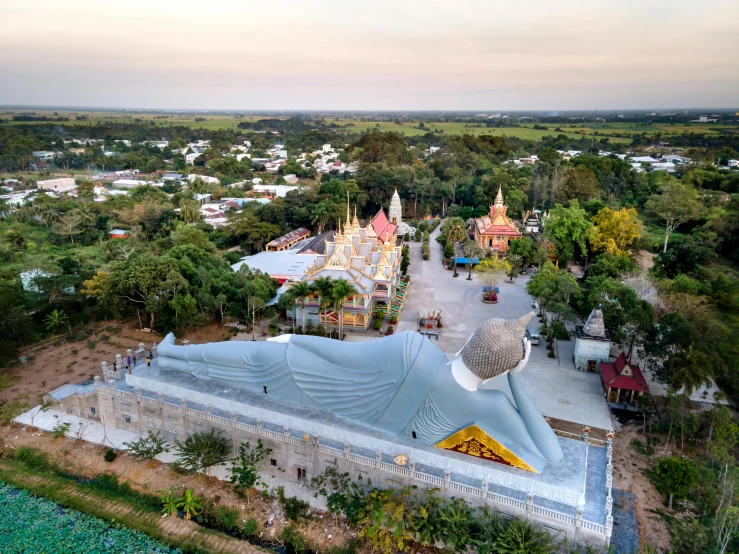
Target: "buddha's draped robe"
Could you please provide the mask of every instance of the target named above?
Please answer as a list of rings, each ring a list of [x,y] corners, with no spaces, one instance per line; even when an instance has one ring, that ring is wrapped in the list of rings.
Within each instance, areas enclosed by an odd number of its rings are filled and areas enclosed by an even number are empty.
[[[502,444],[524,459],[544,461],[557,462],[563,456],[556,437],[533,405],[515,376],[508,376],[517,409],[505,393],[497,390],[467,391],[456,383],[444,354],[427,338],[415,332],[401,332],[390,336],[360,343],[350,343],[312,336],[292,335],[288,343],[238,341],[176,346],[173,335],[168,335],[158,347],[160,369],[189,372],[202,379],[210,379],[259,393],[266,393],[271,398],[288,404],[321,410],[376,430],[409,438],[415,433],[417,439],[432,445],[473,423],[483,428]]]

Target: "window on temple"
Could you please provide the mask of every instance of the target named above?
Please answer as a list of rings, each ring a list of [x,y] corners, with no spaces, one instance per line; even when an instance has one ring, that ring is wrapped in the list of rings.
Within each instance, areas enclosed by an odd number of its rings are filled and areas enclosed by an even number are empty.
[[[92,415],[96,414],[96,408],[92,407],[90,409]]]
[[[265,394],[267,394],[267,386],[265,385],[263,385],[263,389]]]
[[[125,422],[129,424],[131,423],[131,418],[129,417],[125,417]]]
[[[272,458],[271,460],[270,458],[270,465],[272,466],[276,466],[277,464],[277,463],[276,459]]]
[[[412,438],[415,439],[417,438],[417,435],[415,431],[412,431]]]

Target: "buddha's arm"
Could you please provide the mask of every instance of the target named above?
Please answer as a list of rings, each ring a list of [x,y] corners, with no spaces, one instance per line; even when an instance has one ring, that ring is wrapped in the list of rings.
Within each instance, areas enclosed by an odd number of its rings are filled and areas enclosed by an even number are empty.
[[[561,461],[563,454],[561,447],[553,431],[547,422],[534,405],[525,390],[518,376],[509,372],[508,379],[510,388],[518,411],[532,439],[539,450],[549,462],[554,463]]]

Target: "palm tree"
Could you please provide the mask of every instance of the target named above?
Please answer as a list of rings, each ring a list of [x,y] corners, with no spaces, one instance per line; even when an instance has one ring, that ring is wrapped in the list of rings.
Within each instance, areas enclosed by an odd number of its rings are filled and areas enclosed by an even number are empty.
[[[161,498],[163,507],[162,510],[163,517],[168,514],[172,517],[177,517],[178,508],[183,505],[184,498],[176,496],[174,490],[176,489],[172,486],[167,490],[159,490],[158,492],[162,494]]]
[[[198,202],[194,200],[182,200],[179,205],[180,209],[180,215],[186,223],[193,223],[197,221],[200,217],[200,206]]]
[[[338,279],[333,282],[331,294],[332,302],[333,300],[334,309],[338,311],[339,325],[338,323],[339,336],[339,340],[342,340],[343,330],[343,306],[346,299],[357,293],[356,288],[344,279]]]
[[[467,280],[472,280],[472,271],[474,264],[474,259],[479,257],[481,253],[481,249],[475,241],[467,238],[464,243],[463,247],[463,251],[468,261],[467,265],[469,270]]]
[[[300,302],[301,306],[301,321],[302,333],[305,334],[305,303],[308,297],[310,297],[313,292],[313,287],[305,281],[301,281],[292,286],[291,290],[296,301]]]
[[[694,349],[692,344],[684,351],[679,351],[669,360],[668,366],[671,371],[671,381],[677,390],[684,388],[683,393],[690,398],[693,392],[705,384],[708,385],[711,383],[711,365],[705,354],[700,349]]]
[[[516,254],[512,254],[505,257],[509,265],[507,271],[508,276],[511,282],[512,282],[519,273],[521,268],[522,262],[521,256]]]
[[[466,225],[464,220],[460,217],[453,217],[446,220],[442,227],[442,233],[443,231],[449,243],[450,241],[453,245],[463,240],[467,235]],[[458,277],[456,258],[453,263],[454,267],[454,277]]]
[[[331,302],[333,285],[333,281],[327,277],[320,277],[313,282],[313,289],[318,292],[320,298],[319,303],[319,321],[320,319],[320,314],[327,308],[331,306]],[[326,317],[324,317],[324,324],[326,325],[326,329],[328,332],[328,322]]]
[[[44,320],[47,328],[50,332],[54,333],[58,332],[59,328],[68,323],[68,317],[64,311],[55,309],[47,315]]]
[[[210,192],[210,185],[201,179],[202,178],[196,177],[188,186],[189,190],[196,194],[206,194]]]
[[[189,521],[193,515],[196,516],[202,511],[202,504],[203,497],[194,496],[192,489],[186,489],[185,494],[182,500],[181,505],[185,514],[184,519]]]
[[[681,419],[681,452],[684,452],[684,416],[685,408],[690,406],[690,395],[702,385],[711,385],[711,365],[708,356],[691,344],[687,350],[676,352],[667,364],[672,374],[671,381],[674,387],[678,390],[682,389],[682,394],[677,396]]]

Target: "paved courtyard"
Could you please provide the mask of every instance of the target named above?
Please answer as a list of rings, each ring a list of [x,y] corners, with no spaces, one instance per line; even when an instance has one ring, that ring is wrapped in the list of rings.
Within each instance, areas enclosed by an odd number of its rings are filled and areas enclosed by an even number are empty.
[[[420,242],[410,242],[411,262],[409,270],[411,286],[396,329],[417,331],[417,314],[420,309],[429,308],[442,310],[442,327],[439,333],[439,348],[451,355],[460,350],[469,336],[486,320],[493,317],[513,319],[532,311],[532,299],[525,290],[527,276],[518,277],[514,283],[500,283],[499,303],[492,305],[481,302],[482,291],[473,271],[472,281],[467,280],[468,270],[460,265],[458,278],[452,278],[453,273],[443,268],[441,248],[435,240],[441,231],[438,227],[430,236],[430,260],[422,261]],[[545,345],[533,346],[529,362],[520,376],[535,405],[544,415],[580,424],[611,430],[613,426],[601,386],[599,374],[576,371],[572,359],[574,340],[556,342],[557,359],[548,359]],[[509,391],[506,379],[493,379],[486,387]],[[532,332],[538,330],[539,319],[534,317],[528,326]]]

